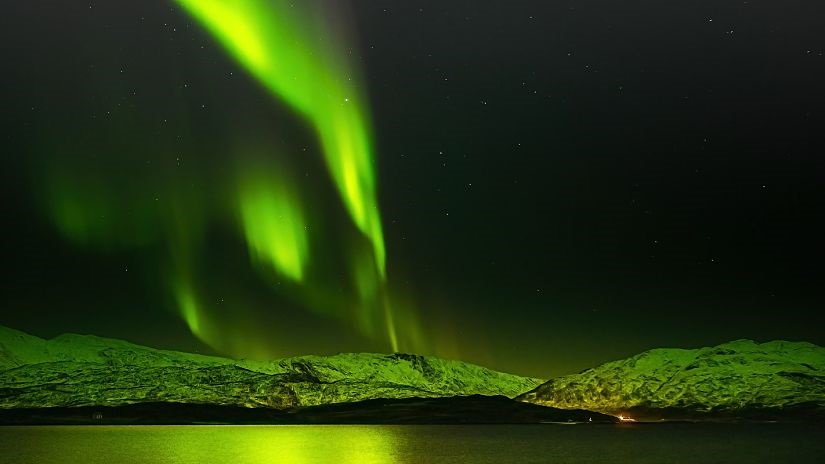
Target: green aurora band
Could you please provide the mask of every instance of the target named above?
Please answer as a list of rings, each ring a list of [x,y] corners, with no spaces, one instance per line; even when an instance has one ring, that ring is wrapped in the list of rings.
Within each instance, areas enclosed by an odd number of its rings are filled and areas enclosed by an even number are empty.
[[[326,163],[344,204],[357,227],[372,243],[376,264],[381,275],[385,275],[385,249],[378,205],[369,122],[363,98],[358,91],[353,69],[342,59],[344,52],[335,48],[336,37],[329,32],[320,14],[303,13],[288,1],[236,0],[175,0],[211,32],[237,61],[275,96],[283,100],[308,119],[317,132],[322,145]]]
[[[52,156],[52,166],[45,179],[44,207],[63,236],[78,245],[116,253],[160,245],[157,255],[141,251],[151,262],[149,280],[160,285],[184,322],[197,338],[220,353],[236,356],[271,356],[263,347],[271,335],[255,321],[254,310],[281,310],[266,303],[245,305],[236,301],[231,309],[215,307],[215,293],[237,287],[230,279],[211,281],[203,277],[209,266],[202,253],[209,250],[207,229],[230,222],[243,238],[252,264],[274,293],[303,310],[350,325],[359,335],[393,349],[422,350],[423,337],[411,305],[391,295],[387,279],[385,248],[378,203],[370,120],[355,71],[348,62],[343,37],[323,18],[325,13],[302,2],[294,4],[280,0],[174,0],[196,19],[269,93],[305,119],[317,135],[325,165],[353,228],[349,231],[324,229],[320,216],[331,207],[317,200],[292,172],[290,147],[236,145],[228,150],[220,148],[223,158],[236,160],[237,165],[214,173],[193,167],[183,171],[172,163],[164,174],[157,174],[159,168],[132,169],[142,150],[156,150],[150,139],[128,144],[129,137],[116,131],[72,148],[44,147]],[[404,334],[396,333],[396,326],[404,327]]]
[[[386,255],[377,198],[369,119],[352,67],[343,58],[346,54],[335,46],[340,38],[333,35],[320,12],[304,11],[287,1],[235,0],[176,0],[211,33],[238,62],[276,97],[284,101],[309,121],[317,133],[322,147],[326,164],[342,200],[355,225],[371,241],[374,264],[383,290],[386,274]],[[258,260],[268,260],[285,276],[300,282],[308,256],[308,251],[301,211],[287,193],[271,183],[252,181],[253,186],[245,186],[241,196],[242,221],[248,245]],[[370,307],[383,307],[386,335],[393,349],[398,350],[396,330],[388,300],[375,295],[365,295],[363,289],[369,286],[361,276],[372,273],[362,269],[359,262],[358,283],[364,305]],[[366,321],[361,317],[357,324],[365,334],[373,331],[368,316]],[[355,315],[364,316],[364,310]]]
[[[271,263],[279,273],[297,282],[303,279],[308,259],[308,241],[306,227],[299,199],[293,196],[292,191],[286,187],[289,182],[285,179],[279,179],[274,182],[260,176],[248,178],[241,184],[238,198],[241,220],[250,251],[258,262]]]

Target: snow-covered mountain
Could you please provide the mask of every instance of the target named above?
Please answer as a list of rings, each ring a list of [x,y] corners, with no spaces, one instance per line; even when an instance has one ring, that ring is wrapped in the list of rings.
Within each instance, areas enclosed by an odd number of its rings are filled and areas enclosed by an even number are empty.
[[[522,401],[564,409],[583,409],[615,415],[628,414],[648,418],[755,417],[771,418],[791,414],[824,416],[825,408],[825,348],[805,342],[774,341],[760,344],[749,340],[738,340],[714,347],[697,349],[653,349],[627,359],[607,363],[580,373],[556,378],[517,398]]]
[[[240,360],[153,349],[118,340],[82,335],[67,334],[46,340],[0,326],[0,409],[122,405],[165,402],[251,407],[286,408],[368,400],[378,398],[423,398],[476,395],[499,395],[513,397],[540,384],[541,380],[502,373],[466,363],[408,354],[341,354],[333,356],[305,356],[265,362]]]

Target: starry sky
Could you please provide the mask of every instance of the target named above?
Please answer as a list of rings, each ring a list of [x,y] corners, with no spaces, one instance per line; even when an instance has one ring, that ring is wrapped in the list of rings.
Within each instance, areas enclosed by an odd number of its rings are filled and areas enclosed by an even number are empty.
[[[296,42],[295,69],[307,69],[298,93],[246,62],[190,7],[196,0],[77,2],[33,1],[3,7],[2,140],[2,293],[0,323],[47,338],[65,332],[90,333],[165,348],[257,358],[349,351],[410,351],[470,361],[508,372],[545,377],[572,372],[658,346],[697,347],[740,338],[805,340],[824,345],[822,267],[825,94],[825,6],[816,0],[655,2],[567,1],[428,1],[272,2],[272,23],[293,30],[278,46],[263,49],[279,59]],[[336,110],[368,139],[358,165],[366,210],[353,201],[324,128],[336,124]],[[272,250],[258,242],[260,237],[277,237]]]

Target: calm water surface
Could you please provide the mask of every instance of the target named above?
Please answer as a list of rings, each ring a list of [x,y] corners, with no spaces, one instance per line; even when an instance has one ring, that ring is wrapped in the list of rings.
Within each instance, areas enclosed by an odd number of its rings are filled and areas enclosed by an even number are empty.
[[[606,462],[665,463],[825,463],[825,428],[818,426],[763,424],[746,425],[694,424],[642,425],[549,425],[521,426],[78,426],[0,427],[0,463],[115,463],[120,464],[143,463],[364,463],[583,463]]]

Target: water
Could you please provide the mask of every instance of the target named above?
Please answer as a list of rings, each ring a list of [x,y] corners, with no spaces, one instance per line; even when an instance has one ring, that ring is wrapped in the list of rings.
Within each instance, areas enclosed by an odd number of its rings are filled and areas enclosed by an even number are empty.
[[[0,427],[0,463],[26,464],[73,463],[107,464],[156,463],[251,463],[360,463],[554,463],[630,462],[635,463],[825,463],[825,427],[815,426],[767,424],[737,425],[708,424],[626,425],[548,425],[521,426],[76,426]]]

